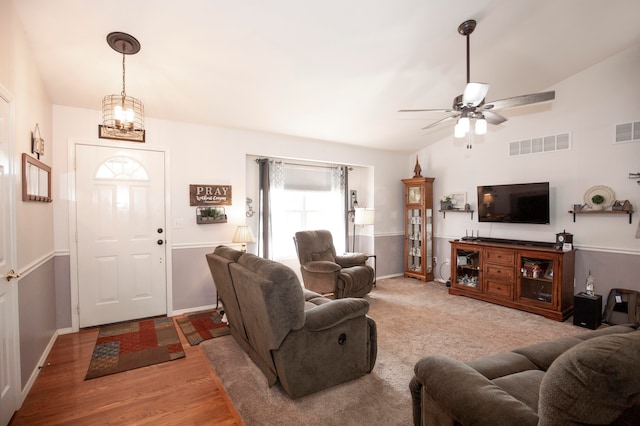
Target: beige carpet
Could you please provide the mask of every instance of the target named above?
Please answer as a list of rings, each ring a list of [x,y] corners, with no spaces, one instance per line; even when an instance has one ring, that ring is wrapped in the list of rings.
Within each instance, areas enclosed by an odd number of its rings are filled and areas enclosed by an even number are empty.
[[[277,385],[269,389],[265,377],[230,336],[214,339],[200,344],[221,380],[239,414],[247,425],[411,425],[411,400],[408,386],[416,361],[429,354],[444,354],[460,360],[469,360],[562,336],[569,336],[589,331],[572,325],[571,319],[563,323],[546,319],[540,316],[459,296],[450,296],[445,285],[437,283],[423,283],[414,279],[394,278],[379,280],[375,289],[366,297],[370,303],[370,316],[376,321],[378,330],[378,357],[373,372],[363,377],[292,402]]]

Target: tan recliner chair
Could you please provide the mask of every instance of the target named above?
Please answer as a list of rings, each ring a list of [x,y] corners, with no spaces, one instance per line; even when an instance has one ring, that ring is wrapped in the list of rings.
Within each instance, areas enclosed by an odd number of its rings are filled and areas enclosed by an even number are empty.
[[[361,253],[347,253],[343,255],[336,255],[331,233],[327,230],[314,230],[312,231],[300,231],[295,234],[294,239],[301,267],[301,272],[305,288],[324,295],[333,293],[336,299],[347,297],[362,297],[372,290],[374,282],[374,269],[366,264],[367,256]]]

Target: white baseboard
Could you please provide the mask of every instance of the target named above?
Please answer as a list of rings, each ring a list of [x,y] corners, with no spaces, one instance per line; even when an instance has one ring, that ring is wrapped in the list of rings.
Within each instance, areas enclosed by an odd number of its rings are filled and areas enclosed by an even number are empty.
[[[170,316],[177,316],[182,315],[188,313],[201,311],[210,310],[216,309],[216,305],[205,305],[207,306],[202,306],[198,307],[179,310],[173,310]],[[221,302],[218,306],[218,308],[222,307],[222,306]]]
[[[59,334],[59,331],[56,331],[52,336],[31,375],[25,386],[23,387],[22,392],[20,396],[19,406],[21,407],[37,378],[42,367],[45,366],[46,360]]]
[[[403,275],[403,273],[397,273],[399,274],[394,274],[382,276],[378,276],[376,277],[376,281],[389,278],[402,277]]]

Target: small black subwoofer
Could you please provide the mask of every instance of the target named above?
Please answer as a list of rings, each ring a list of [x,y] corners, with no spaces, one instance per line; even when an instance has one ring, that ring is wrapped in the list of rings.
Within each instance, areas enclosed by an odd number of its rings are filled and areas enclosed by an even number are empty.
[[[602,317],[602,295],[597,295],[591,296],[584,293],[580,293],[574,296],[574,305],[573,324],[591,329],[596,329],[601,325]]]

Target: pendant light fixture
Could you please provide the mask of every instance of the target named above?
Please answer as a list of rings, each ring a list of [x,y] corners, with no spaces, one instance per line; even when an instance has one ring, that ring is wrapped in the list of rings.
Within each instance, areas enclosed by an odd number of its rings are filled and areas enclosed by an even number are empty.
[[[133,55],[140,51],[141,46],[136,38],[128,34],[120,32],[112,32],[107,35],[106,40],[110,47],[122,55],[122,90],[120,94],[107,95],[103,98],[102,105],[102,125],[99,126],[99,137],[104,138],[127,140],[141,142],[145,142],[144,115],[144,105],[141,101],[126,94],[125,73],[125,61],[126,55]]]

